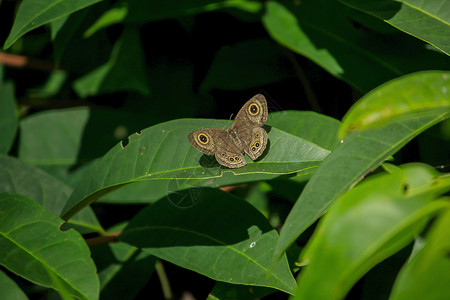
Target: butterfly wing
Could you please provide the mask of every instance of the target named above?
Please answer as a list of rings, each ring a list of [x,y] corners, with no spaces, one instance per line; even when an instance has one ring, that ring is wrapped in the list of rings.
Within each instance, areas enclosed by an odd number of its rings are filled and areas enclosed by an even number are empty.
[[[227,134],[225,130],[217,128],[204,128],[193,132],[189,134],[188,138],[191,144],[200,151],[208,155],[214,155],[217,144],[221,142],[225,135]]]
[[[232,128],[255,126],[262,126],[266,122],[268,114],[267,102],[264,96],[260,94],[257,94],[245,103],[236,116]]]
[[[238,168],[242,167],[246,165],[246,161],[242,151],[237,151],[237,147],[235,147],[231,149],[226,145],[228,144],[222,144],[217,147],[217,152],[216,150],[215,156],[217,160],[221,165],[231,168]],[[230,140],[232,142],[231,137]]]
[[[237,140],[242,144],[243,149],[249,156],[252,160],[256,160],[264,151],[266,147],[268,138],[266,131],[261,126],[266,122],[268,114],[267,102],[264,96],[260,94],[257,94],[248,101],[246,102],[237,115],[231,130],[231,135],[236,136]]]
[[[217,160],[222,165],[231,168],[238,168],[246,165],[242,147],[238,147],[230,136],[228,132],[222,129],[216,128],[204,128],[191,133],[188,137],[191,144],[200,151],[208,155],[212,155],[214,154]]]
[[[240,136],[247,136],[248,138],[240,139],[243,141],[245,153],[253,160],[255,160],[262,155],[267,145],[268,137],[266,131],[261,127],[254,127],[252,128],[246,128],[248,129],[243,128],[239,130],[237,134]]]

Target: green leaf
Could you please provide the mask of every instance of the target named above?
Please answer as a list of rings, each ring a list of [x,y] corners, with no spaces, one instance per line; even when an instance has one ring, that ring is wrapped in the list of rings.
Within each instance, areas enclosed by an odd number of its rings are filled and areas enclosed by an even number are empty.
[[[135,111],[106,109],[89,109],[85,107],[50,110],[30,115],[22,120],[20,126],[21,132],[19,146],[19,158],[23,161],[38,167],[72,187],[76,186],[87,174],[93,159],[101,156],[130,133],[143,127],[152,122],[158,122],[158,117],[164,119],[159,112],[149,113],[143,110]],[[145,182],[134,185],[130,189],[126,188],[110,195],[104,201],[119,203],[146,203],[154,201],[166,195],[167,191],[167,183],[161,184],[154,182],[151,188],[153,192],[149,195]],[[166,101],[165,105],[171,106]]]
[[[310,111],[282,111],[278,112],[270,113],[270,117],[265,124],[272,126],[309,141],[323,148],[330,150],[334,150],[340,143],[337,137],[337,132],[341,123],[333,118]]]
[[[369,131],[357,132],[349,136],[336,150],[331,153],[319,167],[305,187],[303,191],[287,218],[280,235],[279,243],[276,250],[277,255],[281,254],[299,235],[319,218],[337,198],[353,185],[364,178],[366,174],[374,170],[386,159],[397,151],[410,140],[426,129],[439,122],[446,114],[428,116],[412,120],[400,121]]]
[[[450,299],[450,290],[448,287],[450,283],[450,263],[448,250],[450,249],[450,206],[435,222],[427,236],[425,245],[421,251],[406,264],[400,272],[394,285],[390,300],[407,299],[413,300],[418,299]]]
[[[144,55],[141,44],[138,29],[130,25],[125,28],[121,36],[115,44],[108,62],[79,79],[74,82],[74,88],[80,97],[86,97],[99,94],[130,90],[139,92],[145,95],[149,94],[146,71],[144,67],[145,63]]]
[[[342,2],[357,9],[361,10],[379,18],[399,29],[429,43],[449,55],[450,55],[450,17],[448,13],[450,10],[450,2],[445,0],[430,0],[424,1],[408,0],[396,1],[392,0],[388,1],[358,0],[339,0]]]
[[[272,38],[287,48],[308,58],[335,76],[342,79],[362,92],[366,92],[389,80],[411,72],[433,69],[450,69],[450,61],[447,56],[437,52],[425,49],[422,43],[405,35],[391,34],[382,35],[372,30],[362,30],[353,24],[355,11],[337,1],[318,0],[314,1],[289,2],[285,1],[266,1],[266,12],[263,18],[263,23]]]
[[[450,72],[446,72],[430,71],[411,74],[389,82],[375,89],[363,97],[356,103],[351,108],[346,114],[339,132],[340,139],[344,138],[348,131],[359,130],[379,126],[388,121],[393,121],[408,118],[412,118],[426,113],[446,112],[450,111]]]
[[[243,90],[264,85],[294,77],[294,71],[290,63],[280,47],[272,40],[268,38],[248,40],[231,45],[224,46],[218,51],[213,60],[206,76],[200,88],[201,92],[207,92],[214,89],[225,90]],[[264,52],[259,50],[264,48]],[[252,52],[252,55],[247,55]]]
[[[188,140],[188,134],[200,128],[208,127],[225,128],[231,124],[227,121],[213,120],[197,120],[183,119],[163,123],[146,129],[129,137],[128,144],[124,147],[122,143],[117,145],[98,161],[91,173],[78,187],[72,195],[64,210],[64,218],[68,219],[78,211],[109,192],[131,183],[139,181],[152,180],[165,180],[167,184],[167,193],[195,186],[203,186],[214,187],[245,182],[274,178],[286,174],[297,173],[306,175],[311,174],[320,162],[328,155],[329,151],[309,142],[274,128],[267,128],[270,144],[266,149],[263,157],[256,162],[251,162],[247,158],[247,166],[237,169],[230,169],[219,166],[214,157],[204,155],[193,147]]]
[[[189,180],[181,179],[177,181],[175,178],[175,181],[169,180],[162,180],[142,181],[134,182],[133,184],[125,186],[113,191],[101,198],[96,201],[103,203],[130,204],[152,203],[165,196],[169,193],[178,190],[176,182],[179,182],[180,186],[188,185]]]
[[[28,298],[27,296],[14,281],[7,276],[1,269],[0,272],[0,290],[2,293],[2,299],[5,300],[27,300]]]
[[[119,237],[120,240],[140,248],[147,252],[185,268],[190,269],[216,280],[237,284],[241,284],[271,287],[290,293],[295,289],[295,283],[285,257],[277,263],[273,270],[269,270],[272,261],[273,249],[278,238],[277,232],[272,228],[264,217],[248,203],[227,193],[214,189],[201,189],[194,195],[195,205],[187,209],[181,209],[172,203],[170,199],[163,199],[143,210],[134,218]],[[190,195],[188,191],[186,196]]]
[[[49,110],[29,116],[21,121],[21,133],[19,145],[19,158],[23,161],[30,164],[38,166],[60,165],[65,166],[72,165],[78,162],[85,127],[89,119],[90,112],[86,107],[60,110]],[[81,157],[82,162],[87,158]]]
[[[195,0],[187,1],[167,0],[162,2],[158,1],[123,0],[118,2],[108,10],[86,31],[85,36],[89,37],[101,29],[119,23],[126,23],[131,22],[144,23],[167,19],[171,19],[187,15],[197,14],[202,12],[228,8],[237,8],[251,13],[255,13],[262,9],[262,5],[259,1],[239,0],[217,0],[211,1]]]
[[[0,154],[7,154],[11,148],[16,134],[18,122],[18,117],[16,111],[16,106],[14,94],[14,86],[10,83],[6,84],[2,84],[0,80],[0,131],[2,134],[0,141]]]
[[[303,260],[309,264],[301,272],[298,279],[298,287],[295,299],[343,299],[352,286],[371,268],[410,243],[424,227],[428,219],[440,211],[449,207],[449,203],[444,201],[431,201],[438,197],[435,190],[435,172],[433,168],[415,163],[391,174],[383,174],[371,178],[345,194],[330,208],[328,213],[321,221],[315,233],[303,252]],[[444,193],[450,189],[450,176],[442,187]]]
[[[234,195],[238,196],[242,198],[256,209],[269,220],[269,204],[270,200],[269,198],[268,191],[272,188],[265,182],[258,182],[258,183],[251,185],[241,189],[239,188],[234,191]]]
[[[78,37],[77,33],[80,28],[86,20],[90,13],[95,13],[92,9],[82,10],[54,21],[50,23],[51,33],[51,38],[53,46],[53,54],[56,65],[60,65],[63,54],[66,49],[71,42],[77,42]],[[81,50],[86,48],[83,44],[77,44]],[[83,54],[79,53],[81,54],[76,57],[78,58]]]
[[[41,170],[28,165],[12,157],[0,155],[0,192],[11,192],[24,195],[34,199],[48,211],[56,215],[60,214],[67,200],[72,192],[71,188]],[[88,207],[82,211],[76,217],[69,221],[69,225],[76,227],[80,231],[84,233],[93,232],[104,232],[92,210]]]
[[[314,112],[294,111],[275,112],[270,114],[266,124],[285,131],[288,133],[311,142],[325,149],[332,150],[340,144],[337,138],[337,132],[339,128],[340,122],[334,119]],[[167,181],[160,180],[151,182],[147,181],[139,182],[126,186],[107,195],[103,198],[99,199],[100,202],[109,203],[151,203],[165,196],[168,192],[173,192],[176,190],[175,186],[182,185],[189,182],[181,179],[175,182],[171,181],[169,186]],[[283,190],[288,193],[294,189],[291,187],[287,189],[284,185]],[[303,174],[297,179],[306,180],[309,178]],[[295,191],[295,199],[297,199],[299,192]]]
[[[103,28],[106,28],[112,25],[122,23],[120,22],[124,21],[128,13],[128,6],[126,1],[119,1],[111,8],[102,14],[93,25],[88,28],[84,33],[84,37],[88,38],[92,36],[96,33]],[[147,3],[149,2],[144,2]]]
[[[48,274],[52,283],[53,288],[55,289],[61,298],[63,300],[73,300],[73,297],[70,295],[72,294],[65,285],[64,281],[59,278],[54,274],[50,272]]]
[[[45,210],[35,201],[25,196],[3,192],[0,196],[0,248],[3,252],[0,256],[0,264],[15,273],[37,284],[56,289],[51,276],[56,277],[72,295],[81,299],[98,299],[99,285],[94,264],[90,257],[89,249],[80,234],[73,229],[62,233],[59,228],[63,222],[60,218]]]
[[[56,96],[61,90],[67,79],[67,72],[60,70],[52,71],[44,85],[40,87],[29,90],[29,97],[34,98],[48,98]]]
[[[143,127],[148,121],[137,118],[137,114],[132,111],[108,109],[90,109],[86,107],[50,110],[30,115],[22,120],[20,126],[21,132],[19,146],[19,158],[25,162],[42,168],[47,171],[57,169],[65,170],[75,165],[87,163],[101,156],[114,145],[134,131]],[[57,177],[57,172],[51,173]]]
[[[170,19],[186,15],[194,14],[229,7],[235,7],[249,11],[256,12],[261,9],[261,5],[258,1],[238,0],[215,0],[206,2],[202,0],[193,0],[186,2],[179,2],[176,0],[169,0],[162,2],[144,2],[136,0],[121,1],[126,3],[129,8],[127,19],[127,21],[142,22],[146,22],[166,19]]]
[[[107,62],[110,57],[113,44],[117,41],[118,35],[114,35],[115,38],[110,38],[105,31],[98,33],[95,37],[85,38],[82,36],[83,32],[97,20],[99,15],[111,5],[107,1],[103,1],[86,9],[84,9],[76,12],[52,22],[50,25],[51,40],[53,51],[52,55],[56,65],[62,66],[70,75],[68,84],[73,84],[74,79],[87,74]]]
[[[56,20],[88,6],[101,1],[102,0],[23,0],[18,10],[13,26],[4,46],[4,50],[8,48],[22,36],[33,29]]]

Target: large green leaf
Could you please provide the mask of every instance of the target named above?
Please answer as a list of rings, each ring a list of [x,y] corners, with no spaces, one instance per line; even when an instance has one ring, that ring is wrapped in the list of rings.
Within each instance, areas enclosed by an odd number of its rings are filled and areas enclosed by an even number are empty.
[[[114,130],[120,126],[110,120],[119,115],[125,117],[126,113],[113,110],[96,110],[92,111],[85,107],[67,109],[49,110],[31,115],[21,120],[20,127],[20,138],[18,154],[20,160],[44,170],[73,188],[90,168],[88,162],[101,155],[110,147],[119,141],[113,134]]]
[[[0,290],[2,294],[2,299],[7,300],[27,300],[28,298],[25,293],[21,290],[19,286],[1,270],[0,271]]]
[[[0,131],[2,134],[0,141],[0,154],[7,154],[11,147],[13,143],[16,133],[17,129],[18,119],[16,111],[16,107],[14,93],[14,86],[10,83],[6,84],[2,84],[0,80]]]
[[[353,24],[355,11],[337,1],[321,0],[314,1],[301,1],[297,3],[284,1],[266,1],[267,10],[263,18],[264,25],[271,36],[281,44],[313,61],[335,76],[344,80],[361,91],[366,92],[389,80],[408,73],[421,70],[438,69],[450,69],[450,61],[447,56],[424,48],[422,43],[405,35],[393,34],[383,35],[371,30],[362,30]]]
[[[167,113],[163,113],[159,110],[148,111],[144,109],[134,110],[118,110],[103,108],[90,109],[83,107],[65,109],[49,110],[31,115],[21,120],[20,126],[19,159],[27,163],[39,167],[72,187],[76,186],[82,178],[86,176],[93,159],[100,157],[119,141],[129,135],[129,133],[159,122],[167,118],[174,113],[173,109],[168,112],[174,103],[176,98],[172,98],[157,107]],[[151,187],[162,191],[161,196],[156,195],[150,200],[147,186],[141,188],[137,186],[131,190],[121,192],[109,199],[114,202],[150,202],[167,194],[167,184],[161,188]],[[177,97],[173,95],[159,95],[162,99],[168,96]],[[185,109],[180,106],[179,112]]]
[[[340,144],[337,138],[337,131],[339,128],[340,122],[334,119],[314,112],[292,111],[284,111],[280,112],[275,112],[270,114],[266,124],[313,143],[325,149],[332,150]],[[165,181],[161,180],[155,181],[144,181],[135,183],[132,185],[126,186],[107,195],[98,201],[112,203],[151,203],[165,196],[168,192],[176,190],[175,186],[184,184],[184,180],[181,179],[177,181],[170,181],[170,185]],[[301,179],[306,180],[309,178],[301,174]],[[292,189],[283,189],[287,192]]]
[[[120,240],[138,247],[160,258],[220,281],[231,283],[271,287],[290,293],[295,289],[295,281],[290,271],[285,256],[270,271],[274,246],[278,238],[277,232],[271,227],[265,218],[252,205],[218,189],[201,189],[195,196],[195,205],[186,210],[174,205],[170,200],[165,198],[143,210],[134,218],[119,237]]]
[[[448,249],[450,249],[450,207],[436,221],[427,236],[425,245],[421,251],[406,264],[400,272],[394,285],[390,299],[392,300],[407,299],[413,300],[426,299],[450,299],[450,289],[448,288],[450,283],[450,263]]]
[[[21,131],[19,147],[19,158],[23,161],[32,165],[41,166],[59,165],[66,166],[75,164],[80,158],[82,162],[87,158],[79,157],[84,130],[89,118],[90,113],[88,108],[78,108],[59,110],[51,110],[32,115],[26,118],[21,121]],[[93,148],[98,146],[92,145]]]
[[[270,145],[266,148],[264,156],[256,162],[248,162],[247,166],[237,169],[230,169],[219,166],[214,157],[203,155],[190,144],[187,137],[189,133],[203,127],[225,128],[231,124],[227,121],[213,120],[195,120],[183,119],[163,123],[146,129],[129,137],[129,141],[117,145],[98,161],[91,173],[78,187],[72,195],[64,210],[64,218],[68,219],[80,209],[106,194],[120,187],[134,182],[146,180],[166,180],[168,193],[193,186],[203,186],[214,187],[243,182],[274,178],[286,174],[297,173],[306,175],[311,174],[316,167],[330,152],[312,143],[274,128],[268,128]]]
[[[4,46],[5,49],[11,46],[15,41],[28,32],[38,27],[51,22],[68,15],[76,11],[91,5],[102,0],[23,0],[18,10],[13,26]]]
[[[30,115],[22,120],[20,126],[21,132],[19,146],[19,158],[23,161],[43,169],[72,187],[76,185],[89,168],[88,162],[103,155],[106,151],[130,133],[141,128],[149,121],[141,120],[136,113],[124,110],[102,109],[89,109],[85,107],[66,109],[50,110]]]
[[[309,111],[282,111],[278,112],[270,113],[270,117],[267,121],[266,124],[270,125],[316,144],[323,148],[330,150],[334,150],[340,143],[337,137],[337,133],[340,125],[339,121],[330,117]]]
[[[432,201],[439,197],[438,192],[444,193],[450,190],[450,177],[444,177],[429,166],[415,164],[404,166],[404,170],[398,170],[391,174],[383,174],[369,179],[348,192],[335,202],[321,222],[305,250],[303,254],[303,260],[308,264],[300,274],[298,280],[298,287],[295,299],[343,299],[352,286],[371,268],[410,243],[424,227],[428,219],[442,210],[450,207],[450,203],[443,201]],[[401,299],[411,299],[407,297]]]
[[[76,108],[49,110],[31,115],[21,120],[20,127],[21,132],[18,157],[27,163],[44,168],[51,167],[65,167],[88,162],[101,156],[111,147],[134,131],[141,128],[150,121],[137,119],[135,112],[126,110],[100,109],[90,109],[86,107],[78,107]]]
[[[25,195],[34,199],[44,207],[48,211],[56,215],[60,214],[67,200],[72,192],[71,188],[41,170],[26,164],[16,158],[0,155],[0,192],[11,192]],[[88,207],[80,212],[76,217],[69,221],[70,226],[75,226],[81,233],[93,232],[104,232],[92,210]]]
[[[81,299],[97,299],[99,292],[99,283],[95,266],[90,257],[89,249],[80,234],[73,229],[62,233],[59,228],[63,222],[60,218],[45,210],[35,201],[22,195],[7,193],[1,193],[0,198],[0,264],[4,266],[11,271],[37,284],[58,289],[53,278],[63,285],[63,289],[68,291],[74,296]]]
[[[424,1],[410,0],[395,1],[395,0],[380,1],[368,0],[340,0],[340,1],[360,10],[368,13],[381,19],[395,27],[403,31],[427,42],[449,55],[450,55],[450,16],[448,12],[450,11],[450,2],[446,0],[428,0]]]
[[[335,200],[354,184],[363,179],[366,174],[374,170],[386,159],[413,138],[426,129],[443,119],[449,113],[445,112],[432,116],[427,116],[409,120],[395,122],[377,129],[358,132],[351,135],[337,148],[331,153],[319,167],[305,187],[302,193],[288,216],[281,232],[276,254],[279,255],[306,229],[320,217]]]
[[[361,130],[383,124],[389,121],[414,117],[425,112],[446,111],[450,111],[450,72],[430,71],[411,74],[387,83],[375,89],[366,95],[353,105],[343,119],[342,125],[339,131],[340,138],[345,138],[346,131]]]

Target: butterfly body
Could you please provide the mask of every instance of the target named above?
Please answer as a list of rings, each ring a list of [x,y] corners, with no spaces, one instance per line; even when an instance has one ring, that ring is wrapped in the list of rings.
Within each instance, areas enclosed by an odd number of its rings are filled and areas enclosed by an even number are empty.
[[[245,103],[237,115],[235,119],[232,127],[226,130],[218,128],[205,128],[192,132],[188,137],[192,145],[200,151],[208,155],[214,155],[219,163],[224,166],[231,168],[237,168],[247,165],[243,153],[245,152],[252,160],[256,160],[264,151],[266,147],[268,138],[265,130],[261,127],[267,119],[268,112],[267,109],[267,103],[263,95],[258,94]]]

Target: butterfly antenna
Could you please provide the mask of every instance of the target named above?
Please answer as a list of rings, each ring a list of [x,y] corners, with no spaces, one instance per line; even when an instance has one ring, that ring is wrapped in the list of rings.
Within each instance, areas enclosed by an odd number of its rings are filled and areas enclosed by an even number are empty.
[[[264,95],[268,103],[268,106],[269,112],[277,111],[281,111],[285,109],[284,108],[264,91],[260,91],[259,93]]]

